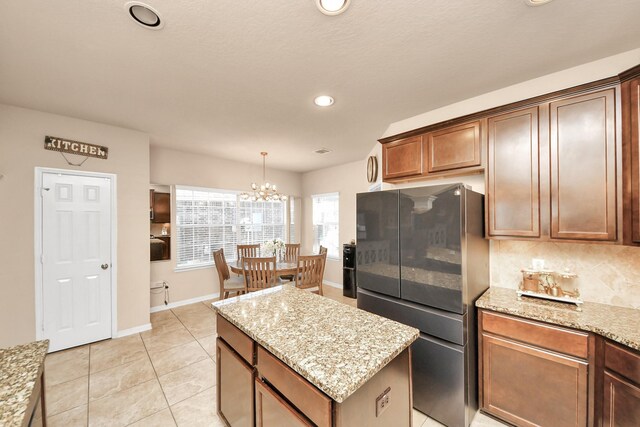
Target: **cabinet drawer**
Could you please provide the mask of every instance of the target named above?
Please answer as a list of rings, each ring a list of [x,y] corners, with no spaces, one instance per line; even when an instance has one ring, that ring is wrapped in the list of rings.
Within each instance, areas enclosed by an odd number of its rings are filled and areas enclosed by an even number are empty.
[[[254,364],[254,341],[239,329],[233,325],[228,321],[218,314],[217,317],[217,332],[219,337],[221,338],[243,358],[248,363],[253,366]]]
[[[566,354],[585,359],[587,358],[588,344],[588,334],[538,322],[513,317],[482,310],[482,329],[486,332],[492,333]]]
[[[638,384],[640,384],[640,355],[622,347],[610,342],[606,342],[605,347],[605,367],[621,375]]]
[[[328,427],[332,425],[332,400],[314,386],[304,379],[298,374],[264,349],[258,345],[257,356],[257,363],[259,375],[270,383],[283,395],[299,410],[315,424],[320,427]]]
[[[273,426],[282,427],[312,427],[312,425],[297,411],[289,405],[272,389],[260,379],[256,378],[255,383],[256,407],[256,427],[269,427]]]

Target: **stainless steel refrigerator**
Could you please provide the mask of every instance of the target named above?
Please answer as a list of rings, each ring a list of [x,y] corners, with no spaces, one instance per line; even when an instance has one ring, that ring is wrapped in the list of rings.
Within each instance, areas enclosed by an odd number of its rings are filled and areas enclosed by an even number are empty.
[[[420,338],[412,345],[413,399],[415,408],[449,427],[468,427],[477,409],[477,331],[474,301],[489,287],[489,243],[484,238],[483,196],[466,188],[461,184],[453,184],[357,194],[357,238],[356,261],[358,273],[358,287],[357,304],[360,308],[415,327],[421,331]]]

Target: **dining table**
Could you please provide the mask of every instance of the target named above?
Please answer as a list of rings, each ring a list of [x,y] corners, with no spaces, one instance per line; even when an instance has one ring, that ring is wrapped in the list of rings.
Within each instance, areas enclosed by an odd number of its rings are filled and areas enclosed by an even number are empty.
[[[276,276],[293,276],[297,274],[298,270],[297,262],[293,261],[276,261]],[[236,274],[243,274],[243,267],[241,261],[237,261],[229,263],[229,267],[232,272]]]

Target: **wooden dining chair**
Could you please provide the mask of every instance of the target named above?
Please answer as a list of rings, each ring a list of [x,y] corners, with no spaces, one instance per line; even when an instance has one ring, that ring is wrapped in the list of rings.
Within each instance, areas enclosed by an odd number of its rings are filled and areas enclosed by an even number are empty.
[[[240,264],[243,258],[254,258],[259,256],[260,248],[260,244],[247,244],[243,245],[237,245],[237,259]]]
[[[319,249],[319,253],[320,255],[325,254],[327,254],[328,249],[325,247],[321,245],[320,245]]]
[[[231,276],[225,258],[223,249],[222,248],[213,252],[214,261],[218,274],[220,286],[220,293],[221,299],[225,299],[229,297],[229,292],[235,292],[237,296],[245,292],[245,282],[243,278],[239,276]]]
[[[319,295],[323,295],[323,289],[322,285],[326,258],[326,253],[317,255],[301,256],[298,257],[298,274],[295,281],[295,287],[302,289],[306,289],[317,288],[317,292]]]
[[[297,263],[297,259],[299,255],[300,251],[300,246],[299,242],[298,244],[285,244],[285,248],[282,261],[290,263]],[[290,282],[294,280],[294,275],[284,275],[279,277],[284,280],[286,280]]]
[[[276,257],[244,257],[242,261],[244,275],[245,289],[249,292],[256,291],[272,287],[279,283],[276,273]]]

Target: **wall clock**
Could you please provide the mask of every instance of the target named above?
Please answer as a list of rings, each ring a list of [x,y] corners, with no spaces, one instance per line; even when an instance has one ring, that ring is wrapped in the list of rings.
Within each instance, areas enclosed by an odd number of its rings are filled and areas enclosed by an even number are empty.
[[[377,178],[378,170],[378,166],[377,157],[375,156],[370,156],[368,157],[367,166],[367,179],[369,183],[373,183],[376,182]]]

